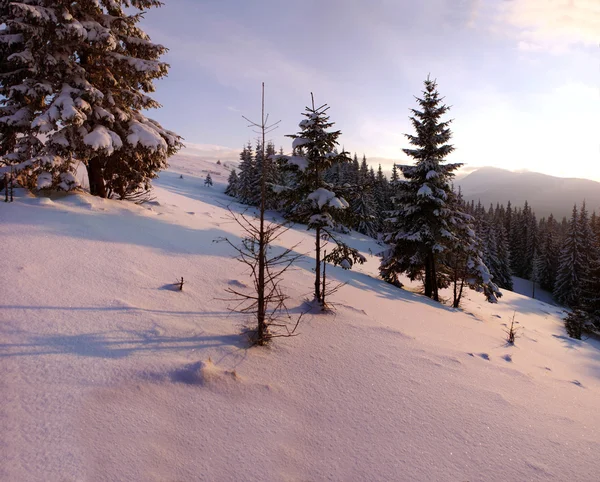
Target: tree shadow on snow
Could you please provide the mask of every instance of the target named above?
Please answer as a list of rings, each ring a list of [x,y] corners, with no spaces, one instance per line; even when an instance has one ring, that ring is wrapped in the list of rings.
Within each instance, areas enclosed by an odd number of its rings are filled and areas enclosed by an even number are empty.
[[[379,297],[411,303],[418,303],[427,305],[434,308],[450,312],[456,312],[457,310],[449,306],[408,290],[394,286],[382,280],[361,272],[355,271],[349,271],[336,267],[328,268],[328,272],[334,269],[336,278],[343,282],[347,282],[349,285],[361,290],[366,290],[374,292]]]
[[[540,315],[547,314],[556,315],[557,311],[562,313],[563,309],[561,307],[552,305],[540,300],[524,297],[518,297],[520,298],[511,299],[510,301],[506,301],[502,298],[499,299],[498,303],[507,306],[514,311],[516,311],[517,315],[516,319],[518,319],[518,313],[529,314],[536,314]]]
[[[65,211],[61,208],[61,204],[68,206],[86,206],[86,198],[79,196],[66,196],[55,203],[57,210],[50,215],[46,206],[33,210],[21,211],[21,215],[10,218],[10,223],[35,226],[41,230],[43,235],[48,234],[88,240],[93,242],[146,247],[170,254],[217,256],[231,258],[235,255],[234,250],[225,243],[214,242],[227,237],[234,245],[241,245],[241,237],[227,230],[228,225],[235,231],[239,230],[235,221],[226,217],[208,218],[201,227],[190,227],[170,222],[153,211],[145,211],[141,207],[139,212],[119,209],[116,213],[93,207],[89,212]],[[235,212],[243,212],[247,206],[231,208]],[[114,204],[113,207],[119,208],[119,201],[107,201]],[[252,218],[252,213],[248,211],[248,217]]]
[[[21,331],[20,335],[28,341],[17,343],[0,343],[0,357],[11,357],[68,354],[85,357],[100,358],[124,358],[136,353],[144,352],[155,353],[166,351],[181,352],[197,351],[212,348],[227,348],[232,349],[231,353],[223,355],[222,359],[230,355],[243,359],[249,346],[247,338],[242,334],[220,335],[202,333],[189,336],[177,336],[161,334],[154,331],[117,330],[113,331],[76,334],[38,334]]]

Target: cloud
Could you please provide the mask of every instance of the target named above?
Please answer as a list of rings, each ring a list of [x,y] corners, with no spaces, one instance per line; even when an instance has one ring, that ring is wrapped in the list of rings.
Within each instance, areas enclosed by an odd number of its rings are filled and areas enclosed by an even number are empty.
[[[304,64],[282,50],[280,45],[273,41],[267,36],[261,36],[256,29],[250,28],[234,19],[207,13],[202,22],[202,35],[180,32],[168,34],[157,30],[154,35],[158,40],[168,45],[178,45],[177,49],[170,50],[169,55],[177,61],[194,64],[216,79],[221,85],[234,88],[244,93],[266,79],[271,86],[279,86],[305,93],[309,85],[313,87],[330,84],[328,79],[318,67]]]
[[[497,16],[498,20],[513,29],[519,40],[519,49],[530,51],[543,49],[558,52],[565,51],[573,46],[580,45],[587,46],[596,45],[600,40],[600,2],[596,0],[508,0],[501,3],[497,10]]]

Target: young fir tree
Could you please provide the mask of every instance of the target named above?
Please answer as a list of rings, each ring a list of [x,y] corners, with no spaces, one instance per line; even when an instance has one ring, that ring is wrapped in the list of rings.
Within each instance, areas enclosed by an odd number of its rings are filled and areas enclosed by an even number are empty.
[[[289,319],[286,304],[287,297],[281,287],[282,276],[301,255],[293,253],[297,245],[274,254],[270,247],[289,229],[278,223],[271,223],[266,220],[267,163],[263,162],[261,166],[260,181],[257,187],[260,192],[257,218],[247,217],[244,213],[238,214],[230,210],[231,219],[237,223],[243,232],[241,243],[237,244],[226,238],[222,238],[237,252],[236,259],[247,267],[253,282],[253,287],[249,290],[241,290],[232,286],[226,290],[237,304],[233,311],[255,314],[256,328],[249,331],[251,342],[258,345],[264,345],[270,342],[273,338],[294,336],[302,315],[298,318],[291,331],[282,317],[285,313]],[[276,127],[279,122],[270,125],[266,124],[269,116],[265,113],[265,86],[262,82],[261,95],[261,120],[256,122],[244,117],[260,134],[258,157],[266,159],[265,137]]]
[[[204,185],[208,187],[212,187],[213,185],[213,183],[212,178],[210,173],[208,173],[205,179],[204,184]]]
[[[403,151],[417,162],[414,166],[399,166],[405,180],[397,182],[396,204],[391,221],[393,229],[386,234],[385,240],[390,246],[381,263],[380,272],[384,280],[397,285],[399,273],[406,273],[410,279],[423,279],[425,296],[439,300],[438,288],[448,285],[449,279],[439,268],[439,258],[444,255],[454,237],[452,233],[453,227],[450,221],[453,207],[447,203],[453,194],[450,184],[456,170],[462,164],[444,164],[445,159],[454,149],[448,142],[452,136],[449,127],[450,121],[440,121],[441,117],[450,109],[444,105],[436,89],[436,82],[427,78],[422,98],[417,98],[420,109],[411,109],[413,115],[411,119],[417,135],[406,135],[414,148]]]
[[[167,158],[181,147],[181,138],[145,116],[142,111],[160,106],[148,94],[154,91],[153,81],[167,75],[168,65],[159,60],[166,48],[152,41],[137,25],[142,17],[140,10],[161,6],[158,0],[29,0],[25,2],[0,2],[0,87],[0,154],[26,179],[28,186],[68,189],[74,182],[74,161],[82,161],[87,168],[91,194],[106,198],[114,193],[122,198],[150,187],[150,180],[167,165]]]
[[[338,264],[345,268],[349,268],[356,262],[362,263],[365,259],[358,252],[337,240],[333,234],[333,229],[342,212],[349,206],[346,200],[338,196],[324,180],[325,172],[337,162],[344,163],[351,162],[346,152],[337,153],[338,139],[342,131],[329,131],[334,125],[327,114],[329,108],[326,104],[315,108],[314,97],[311,104],[302,115],[306,118],[299,123],[300,130],[297,134],[287,135],[294,140],[292,146],[295,155],[282,157],[296,172],[296,180],[293,188],[287,191],[288,211],[293,219],[307,223],[309,229],[315,229],[315,275],[314,292],[315,300],[324,306],[324,297],[321,274],[322,253],[324,236],[334,241],[336,245],[327,255],[333,264]]]

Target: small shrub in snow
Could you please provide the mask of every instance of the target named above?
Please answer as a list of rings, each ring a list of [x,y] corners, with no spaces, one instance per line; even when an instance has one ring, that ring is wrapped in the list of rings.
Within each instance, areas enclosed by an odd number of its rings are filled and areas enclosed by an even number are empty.
[[[507,337],[507,343],[513,346],[518,335],[517,332],[517,327],[515,327],[515,319],[516,313],[514,313],[512,319],[511,317],[511,322],[510,327],[508,327],[506,331]]]
[[[588,315],[583,310],[575,309],[568,313],[564,320],[566,330],[569,337],[581,340],[583,334],[586,330],[587,325],[589,324]]]

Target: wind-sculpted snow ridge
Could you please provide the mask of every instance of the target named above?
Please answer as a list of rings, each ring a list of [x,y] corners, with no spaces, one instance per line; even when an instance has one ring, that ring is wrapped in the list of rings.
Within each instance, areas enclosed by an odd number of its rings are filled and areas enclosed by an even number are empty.
[[[339,236],[368,259],[352,271],[328,265],[327,280],[347,283],[332,297],[335,313],[310,312],[303,316],[298,337],[277,339],[269,348],[249,348],[243,333],[247,318],[230,312],[224,288],[251,289],[251,280],[224,243],[212,242],[224,236],[238,243],[243,233],[228,217],[226,206],[239,213],[246,208],[223,193],[229,170],[212,162],[190,158],[174,161],[155,183],[156,201],[141,206],[75,194],[36,199],[17,189],[14,203],[0,203],[0,235],[4,252],[0,264],[3,281],[0,298],[0,481],[112,480],[145,481],[180,480],[370,480],[594,481],[600,472],[599,345],[593,340],[576,341],[566,337],[560,308],[507,291],[497,304],[488,304],[479,294],[467,291],[461,311],[418,295],[419,286],[403,279],[406,289],[399,289],[376,278],[382,247],[370,238],[354,233]],[[305,299],[313,281],[312,260],[307,257],[284,280],[292,317],[306,310]],[[281,246],[294,246],[299,253],[310,252],[315,239],[303,226],[295,226],[280,239]],[[514,346],[507,345],[505,332],[514,314],[518,335]],[[211,189],[203,186],[207,169],[216,183]],[[185,281],[182,291],[170,288],[182,276]]]

